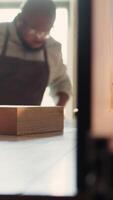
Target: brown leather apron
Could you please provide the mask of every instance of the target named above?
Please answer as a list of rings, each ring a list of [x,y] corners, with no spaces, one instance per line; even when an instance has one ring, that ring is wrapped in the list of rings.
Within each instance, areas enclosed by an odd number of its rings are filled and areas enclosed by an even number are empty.
[[[46,88],[48,82],[49,72],[49,68],[48,66],[46,49],[47,48],[43,47],[44,57],[44,61],[36,61],[26,60],[5,55],[6,53],[8,42],[9,35],[9,31],[8,30],[5,37],[5,41],[3,46],[2,53],[0,56],[0,105],[40,105],[43,97],[44,92]]]

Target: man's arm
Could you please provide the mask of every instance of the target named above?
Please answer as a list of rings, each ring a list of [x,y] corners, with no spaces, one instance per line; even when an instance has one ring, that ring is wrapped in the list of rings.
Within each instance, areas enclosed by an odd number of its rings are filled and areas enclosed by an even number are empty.
[[[67,66],[63,63],[62,52],[62,48],[60,43],[56,42],[54,42],[50,49],[49,47],[48,59],[49,58],[50,74],[50,78],[51,78],[49,83],[50,89],[50,94],[53,98],[56,105],[61,106],[65,106],[69,98],[72,94],[72,87],[70,79],[67,73]]]
[[[69,98],[69,96],[64,92],[59,92],[57,93],[58,99],[57,106],[65,106]]]

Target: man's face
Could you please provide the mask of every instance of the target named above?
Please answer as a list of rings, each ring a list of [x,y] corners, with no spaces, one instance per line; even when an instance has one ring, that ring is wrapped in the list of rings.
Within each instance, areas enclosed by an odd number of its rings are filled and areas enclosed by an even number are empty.
[[[50,31],[53,25],[54,19],[46,16],[32,16],[28,17],[23,17],[21,20],[21,26],[19,27],[19,31],[23,40],[26,44],[32,48],[37,48],[41,47],[44,43],[45,41],[49,36]]]

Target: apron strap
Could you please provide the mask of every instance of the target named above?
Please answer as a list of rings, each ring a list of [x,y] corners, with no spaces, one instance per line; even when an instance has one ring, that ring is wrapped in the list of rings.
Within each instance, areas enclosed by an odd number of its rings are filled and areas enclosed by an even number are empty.
[[[44,58],[47,65],[48,65],[48,59],[46,46],[45,44],[43,48],[44,54]]]
[[[9,32],[8,25],[5,33],[5,40],[4,41],[2,50],[1,55],[4,56],[6,52],[7,48],[8,41],[9,37]]]

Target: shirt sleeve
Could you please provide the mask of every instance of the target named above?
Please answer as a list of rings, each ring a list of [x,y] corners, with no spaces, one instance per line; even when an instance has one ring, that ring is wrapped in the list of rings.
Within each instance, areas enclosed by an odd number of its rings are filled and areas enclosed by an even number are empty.
[[[59,92],[63,92],[67,94],[69,97],[72,93],[72,87],[71,82],[68,75],[67,71],[67,67],[66,66],[63,62],[62,55],[62,51],[60,43],[58,46],[57,44],[57,48],[54,48],[53,53],[51,56],[50,68],[51,74],[51,81],[49,85],[50,87],[50,95],[55,99],[57,97],[57,93]]]

